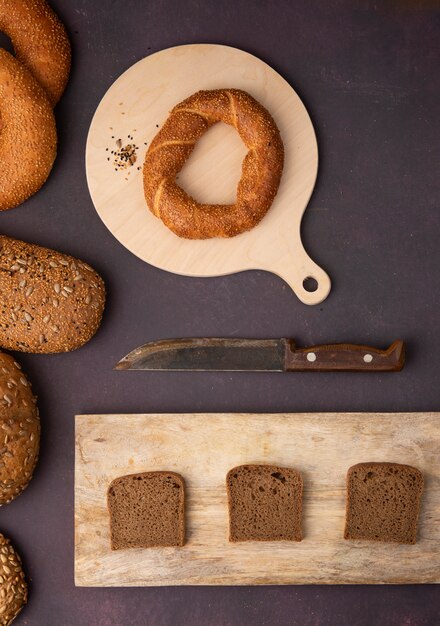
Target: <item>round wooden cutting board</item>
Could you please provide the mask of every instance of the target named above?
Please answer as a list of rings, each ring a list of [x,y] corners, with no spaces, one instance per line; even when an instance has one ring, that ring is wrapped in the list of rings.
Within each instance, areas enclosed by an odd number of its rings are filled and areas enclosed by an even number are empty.
[[[175,47],[158,52],[136,63],[117,79],[102,99],[92,120],[86,147],[86,167],[89,190],[96,209],[104,223],[121,244],[143,260],[159,268],[187,276],[218,276],[251,269],[267,270],[283,277],[304,304],[318,304],[328,296],[331,284],[328,275],[309,258],[301,242],[300,223],[315,183],[318,165],[318,153],[315,133],[306,109],[292,87],[273,69],[256,57],[240,50],[222,45],[195,44]],[[247,91],[268,109],[279,127],[285,148],[285,164],[279,191],[271,208],[259,225],[250,231],[229,239],[187,240],[179,238],[148,210],[143,193],[142,168],[145,153],[152,139],[174,105],[200,89],[237,88]],[[179,184],[200,202],[225,204],[234,202],[236,185],[240,177],[245,148],[235,130],[223,124],[217,124],[201,138],[178,178]],[[138,146],[136,163],[126,169],[115,170],[113,150],[118,150],[118,138],[123,146],[132,143]],[[302,283],[309,277],[317,281],[316,291],[307,291]]]

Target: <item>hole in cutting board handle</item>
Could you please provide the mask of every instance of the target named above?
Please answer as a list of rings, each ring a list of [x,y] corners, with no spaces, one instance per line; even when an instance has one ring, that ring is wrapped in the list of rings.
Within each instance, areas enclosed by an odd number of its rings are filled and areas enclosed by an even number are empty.
[[[315,278],[311,276],[307,276],[303,281],[303,286],[304,290],[310,293],[317,291],[318,287],[318,282]]]
[[[328,296],[331,286],[331,281],[327,274],[308,257],[303,249],[296,245],[297,263],[300,264],[299,272],[292,263],[283,262],[276,269],[269,267],[267,269],[279,275],[291,288],[302,302],[307,305],[315,305],[321,303]],[[303,258],[300,257],[301,250],[303,254]]]

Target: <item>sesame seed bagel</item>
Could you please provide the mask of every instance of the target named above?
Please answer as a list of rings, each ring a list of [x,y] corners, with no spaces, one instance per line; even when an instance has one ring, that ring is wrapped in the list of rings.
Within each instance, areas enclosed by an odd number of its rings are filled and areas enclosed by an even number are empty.
[[[45,92],[32,75],[22,64],[5,50],[0,49],[0,169],[1,173],[0,196],[0,210],[10,209],[22,203],[41,188],[48,177],[53,165],[56,155],[57,138],[55,121],[51,105]]]
[[[102,278],[88,265],[72,257],[50,249],[27,243],[0,235],[0,347],[12,350],[36,353],[50,353],[71,351],[81,346],[91,339],[99,327],[103,312],[105,300],[105,288]]]
[[[0,532],[0,626],[9,626],[27,602],[28,591],[27,590],[27,585],[22,567],[21,560],[8,539]]]
[[[143,169],[144,194],[149,208],[170,229],[180,237],[191,239],[203,239],[215,237],[232,237],[250,229],[257,225],[269,209],[278,190],[284,162],[284,150],[279,131],[273,119],[266,109],[247,93],[236,89],[220,89],[208,91],[199,91],[174,107],[165,123],[154,138],[146,154]],[[220,121],[235,127],[244,143],[249,150],[243,162],[242,173],[237,189],[236,203],[232,205],[220,205],[200,204],[176,184],[175,178],[191,154],[197,141],[211,126]]]
[[[71,53],[70,44],[64,26],[45,0],[0,0],[0,30],[7,34],[12,42],[16,56],[31,72],[47,93],[53,106],[58,102],[65,89],[69,76],[71,61]]]
[[[38,409],[36,405],[36,397],[32,394],[31,387],[20,366],[11,356],[0,352],[0,505],[7,504],[16,497],[26,488],[32,477],[33,472],[38,459],[40,438],[40,423]]]

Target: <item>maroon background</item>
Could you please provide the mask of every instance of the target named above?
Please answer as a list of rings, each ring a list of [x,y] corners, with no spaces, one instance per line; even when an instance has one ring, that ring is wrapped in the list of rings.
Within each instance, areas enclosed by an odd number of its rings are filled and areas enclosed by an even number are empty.
[[[0,232],[81,256],[103,273],[110,294],[103,324],[94,341],[75,353],[53,356],[18,355],[40,398],[43,437],[40,463],[30,487],[17,500],[0,510],[0,530],[12,538],[23,558],[30,581],[30,603],[16,623],[48,626],[223,625],[428,625],[440,623],[440,588],[434,586],[332,587],[75,589],[73,579],[74,414],[83,412],[216,411],[394,411],[439,410],[438,373],[440,365],[439,298],[440,294],[439,203],[440,13],[435,2],[312,1],[176,0],[54,0],[53,4],[67,25],[73,45],[74,62],[68,91],[56,111],[59,131],[59,155],[52,176],[41,192],[18,209],[0,215]],[[118,244],[98,218],[88,194],[84,169],[84,147],[92,114],[106,90],[119,75],[140,58],[164,48],[190,42],[212,42],[232,45],[258,55],[282,74],[301,95],[314,121],[321,151],[318,182],[303,223],[303,240],[312,257],[331,273],[334,288],[325,303],[312,308],[302,305],[281,279],[260,271],[213,279],[192,279],[169,274],[143,263]],[[380,347],[401,336],[408,341],[408,364],[400,375],[337,374],[117,373],[110,368],[127,351],[147,340],[193,335],[267,337],[294,336],[303,344],[333,341],[369,342]]]

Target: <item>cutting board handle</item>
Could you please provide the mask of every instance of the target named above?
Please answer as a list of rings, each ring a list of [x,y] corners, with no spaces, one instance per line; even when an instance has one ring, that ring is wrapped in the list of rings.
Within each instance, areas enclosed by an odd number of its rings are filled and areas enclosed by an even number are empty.
[[[312,260],[299,242],[296,246],[289,247],[289,252],[268,269],[282,278],[291,288],[302,302],[307,305],[315,305],[320,303],[326,299],[331,289],[331,281],[327,273]]]

